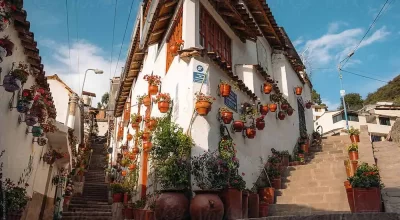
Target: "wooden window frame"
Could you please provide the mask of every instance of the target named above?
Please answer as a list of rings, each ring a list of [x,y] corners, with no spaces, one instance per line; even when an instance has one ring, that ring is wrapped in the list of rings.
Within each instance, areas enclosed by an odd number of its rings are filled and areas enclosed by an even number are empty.
[[[200,27],[199,33],[200,39],[200,45],[208,52],[215,52],[217,56],[220,56],[222,60],[226,62],[228,66],[232,66],[232,43],[231,39],[225,32],[221,27],[210,14],[204,6],[200,3],[200,23],[199,27]]]

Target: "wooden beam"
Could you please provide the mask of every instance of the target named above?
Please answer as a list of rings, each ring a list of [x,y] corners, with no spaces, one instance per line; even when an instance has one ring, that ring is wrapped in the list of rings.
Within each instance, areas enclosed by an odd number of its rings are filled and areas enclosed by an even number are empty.
[[[156,36],[161,34],[165,32],[167,30],[165,29],[161,29],[156,31],[155,31],[150,35],[155,36]]]
[[[158,21],[163,21],[168,19],[172,17],[172,14],[169,14],[158,18]]]
[[[176,4],[178,1],[173,0],[175,1],[169,2],[164,4],[164,7],[167,8],[172,6]]]
[[[246,29],[245,26],[233,25],[235,26],[231,26],[234,28],[240,30],[245,30]]]
[[[234,17],[236,15],[232,12],[226,11],[220,11],[220,14],[230,17]]]

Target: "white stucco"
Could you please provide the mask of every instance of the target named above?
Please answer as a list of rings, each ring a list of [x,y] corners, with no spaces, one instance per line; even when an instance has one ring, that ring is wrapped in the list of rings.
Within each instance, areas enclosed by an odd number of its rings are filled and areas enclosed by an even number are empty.
[[[66,124],[68,115],[68,105],[69,101],[70,93],[65,87],[62,83],[54,79],[48,79],[48,82],[50,86],[51,92],[52,90],[54,104],[57,110],[57,115],[56,120],[62,123]]]

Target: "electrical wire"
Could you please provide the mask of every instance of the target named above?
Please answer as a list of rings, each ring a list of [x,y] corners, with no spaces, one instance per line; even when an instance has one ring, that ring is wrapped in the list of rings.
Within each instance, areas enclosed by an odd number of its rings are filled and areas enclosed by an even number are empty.
[[[69,68],[69,72],[71,72],[72,63],[71,62],[71,49],[69,33],[69,19],[68,4],[68,0],[65,0],[66,8],[67,24],[67,35],[68,39],[69,55],[69,61],[70,65]]]
[[[382,12],[385,8],[386,5],[388,4],[389,0],[386,0],[385,4],[383,6],[380,10],[379,12],[373,21],[364,35],[360,41],[348,56],[340,62],[344,62],[343,66],[342,64],[342,68],[343,68],[351,57],[356,51],[358,49],[362,42],[365,38],[369,32],[373,27],[376,22],[380,16]]]
[[[118,0],[115,0],[114,16],[113,29],[112,42],[111,49],[110,66],[109,78],[111,79],[112,64],[113,50],[114,43],[115,33],[115,28],[116,18],[117,6]],[[110,85],[111,87],[111,84]]]
[[[369,79],[374,80],[385,83],[390,83],[387,81],[385,81],[378,79],[370,77],[356,73],[341,69],[342,72],[350,73],[351,74],[365,78]]]
[[[79,40],[79,17],[78,4],[78,0],[75,0],[75,4],[76,18],[76,42],[80,41]],[[80,64],[79,47],[77,50],[77,65],[78,69],[79,81],[78,88],[80,87],[80,85],[79,87],[81,79],[80,70]]]
[[[133,4],[135,1],[136,0],[132,0],[132,3],[131,4],[129,13],[128,18],[127,20],[125,29],[122,41],[120,48],[120,49],[117,61],[115,69],[113,76],[114,78],[118,67],[119,61],[121,55],[122,49],[124,42],[127,31],[128,26],[132,10],[133,6]]]

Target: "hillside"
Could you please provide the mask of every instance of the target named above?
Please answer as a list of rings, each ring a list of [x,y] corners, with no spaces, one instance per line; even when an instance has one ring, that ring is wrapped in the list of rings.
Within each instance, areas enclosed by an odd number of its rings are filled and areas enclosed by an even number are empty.
[[[398,75],[386,85],[381,87],[376,91],[372,93],[368,94],[368,95],[364,102],[366,104],[375,104],[376,102],[383,101],[393,101],[397,104],[400,104],[400,75]]]

